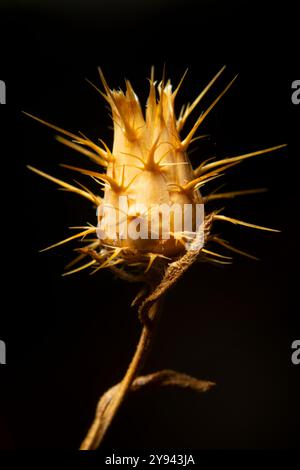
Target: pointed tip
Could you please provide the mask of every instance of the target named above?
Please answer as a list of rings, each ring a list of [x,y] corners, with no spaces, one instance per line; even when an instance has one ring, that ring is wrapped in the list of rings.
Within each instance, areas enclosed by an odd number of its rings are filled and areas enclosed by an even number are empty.
[[[96,199],[90,194],[74,186],[48,174],[30,165],[27,165],[27,168],[37,174],[51,181],[56,184],[57,184],[67,190],[82,196],[89,200],[90,201],[94,204],[98,204],[98,200],[94,200]]]
[[[177,86],[172,95],[173,97],[173,99],[175,99],[178,93],[185,78],[188,72],[188,68],[187,67],[181,78],[178,85]]]
[[[181,143],[181,147],[183,151],[186,151],[189,146],[194,135],[197,130],[206,117],[226,93],[235,81],[238,75],[236,75],[227,85],[221,93],[217,97],[212,103],[205,111],[206,112],[201,113],[190,132]],[[198,97],[189,109],[186,117],[183,117],[183,121],[184,121],[196,104],[197,104],[219,75],[220,75],[221,71],[220,71]]]
[[[31,165],[26,165],[26,168],[31,171],[40,175],[44,176],[46,174],[40,170],[36,168]]]
[[[166,73],[166,64],[164,61],[163,67],[162,78],[161,82],[162,84],[162,88],[164,88]]]
[[[126,93],[129,97],[135,101],[136,101],[136,97],[137,98],[132,85],[130,81],[131,80],[126,79],[125,81],[126,87]]]
[[[155,72],[155,68],[153,64],[151,67],[150,74],[150,79],[151,83],[154,83]]]
[[[100,79],[105,90],[107,95],[109,96],[111,95],[111,91],[108,85],[103,72],[100,66],[99,65],[98,70],[100,78]]]
[[[218,213],[218,214],[215,213],[213,218],[216,220],[225,221],[229,222],[235,225],[239,225],[250,228],[257,229],[259,230],[272,232],[279,233],[282,231],[280,230],[271,228],[254,224],[242,221],[242,220],[229,217],[222,215]]]
[[[69,275],[74,274],[83,270],[91,266],[96,263],[96,260],[93,260],[77,268],[67,272],[61,274],[62,277],[68,276]]]
[[[34,116],[27,112],[23,110],[21,110],[21,113],[29,117],[34,118]]]

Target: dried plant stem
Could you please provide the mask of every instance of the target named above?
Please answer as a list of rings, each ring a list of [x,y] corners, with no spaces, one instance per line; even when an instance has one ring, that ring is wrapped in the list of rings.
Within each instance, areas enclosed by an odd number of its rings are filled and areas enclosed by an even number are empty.
[[[94,420],[85,438],[80,447],[81,450],[94,450],[99,446],[103,439],[114,418],[138,374],[144,362],[153,340],[161,306],[165,295],[170,288],[174,285],[183,274],[197,259],[201,250],[201,244],[200,249],[196,249],[199,239],[203,235],[200,229],[194,241],[195,248],[189,251],[178,260],[170,264],[160,279],[152,279],[152,283],[147,284],[150,291],[148,295],[142,290],[141,298],[138,297],[139,309],[139,316],[144,326],[134,355],[123,379],[120,384],[109,389],[99,400]],[[212,217],[207,217],[205,221],[205,233],[207,237],[211,223]],[[178,376],[175,381],[182,383],[182,377],[179,381]]]
[[[188,375],[172,370],[166,369],[156,372],[141,376],[135,378],[131,385],[130,390],[131,393],[147,388],[164,387],[175,387],[192,390],[199,393],[203,393],[211,389],[215,384],[214,382],[201,380],[195,378]],[[96,427],[102,418],[103,414],[115,396],[120,385],[120,382],[110,388],[104,393],[99,401],[94,422]]]
[[[151,321],[151,325],[148,324],[143,327],[139,341],[134,355],[123,379],[114,391],[115,392],[113,398],[108,402],[106,399],[103,407],[102,395],[99,401],[96,414],[93,422],[88,432],[86,437],[80,446],[80,450],[94,450],[99,446],[112,422],[122,403],[128,393],[133,382],[141,368],[152,343],[162,299],[161,298],[152,304],[147,315]]]

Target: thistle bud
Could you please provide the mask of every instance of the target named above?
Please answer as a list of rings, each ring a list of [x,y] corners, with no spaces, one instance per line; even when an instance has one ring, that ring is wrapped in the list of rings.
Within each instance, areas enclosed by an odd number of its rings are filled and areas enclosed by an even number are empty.
[[[126,90],[110,90],[101,70],[99,74],[105,91],[99,91],[110,106],[114,128],[113,144],[111,150],[101,139],[102,147],[81,134],[77,135],[30,115],[68,138],[57,136],[59,141],[90,158],[100,169],[104,167],[105,172],[89,170],[68,165],[64,166],[94,178],[105,192],[103,197],[83,186],[78,187],[54,177],[32,167],[30,169],[70,191],[80,195],[97,206],[97,226],[88,226],[78,233],[47,248],[52,248],[75,239],[94,234],[95,238],[84,248],[78,249],[81,253],[71,264],[89,256],[93,259],[85,264],[66,273],[70,274],[95,265],[95,271],[101,268],[113,268],[118,264],[118,274],[123,276],[131,267],[136,271],[147,272],[153,267],[164,268],[171,262],[182,258],[182,265],[186,265],[184,255],[191,251],[197,251],[197,258],[216,263],[228,264],[232,258],[207,249],[204,245],[211,241],[234,252],[253,258],[254,257],[234,247],[219,237],[210,234],[213,222],[218,220],[261,230],[276,231],[271,229],[228,217],[215,210],[204,211],[204,206],[214,201],[264,191],[264,189],[257,189],[212,193],[202,197],[199,188],[223,174],[225,170],[248,158],[278,150],[286,145],[281,145],[219,160],[210,159],[202,161],[197,168],[192,168],[187,152],[196,132],[206,117],[231,86],[236,76],[201,114],[185,137],[181,138],[180,134],[188,118],[224,70],[224,66],[213,78],[192,103],[182,108],[177,119],[174,110],[175,99],[185,74],[174,92],[169,80],[165,83],[164,77],[158,85],[154,78],[154,68],[151,72],[149,93],[144,113],[130,82],[126,80]]]
[[[187,248],[187,238],[192,238],[191,234],[195,234],[199,226],[203,221],[203,202],[196,185],[189,185],[195,178],[186,150],[182,144],[177,127],[174,106],[176,91],[172,93],[172,87],[169,81],[165,84],[161,82],[157,87],[152,77],[150,81],[150,90],[144,116],[138,99],[129,81],[126,81],[126,92],[110,90],[102,74],[101,75],[106,93],[105,97],[111,107],[114,126],[114,134],[113,147],[107,167],[104,196],[100,209],[99,224],[101,228],[101,237],[108,244],[132,251],[136,255],[140,253],[154,253],[169,257],[177,256]]]

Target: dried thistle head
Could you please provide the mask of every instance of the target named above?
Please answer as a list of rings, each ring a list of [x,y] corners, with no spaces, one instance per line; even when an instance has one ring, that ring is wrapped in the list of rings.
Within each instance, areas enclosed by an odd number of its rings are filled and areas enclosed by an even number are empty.
[[[182,259],[186,266],[186,256],[191,250],[193,260],[200,259],[227,264],[231,258],[206,248],[207,242],[213,242],[238,253],[248,255],[219,237],[213,235],[213,222],[219,220],[264,230],[272,230],[225,216],[217,211],[209,211],[209,204],[211,200],[225,199],[262,190],[241,191],[222,193],[215,193],[202,197],[199,189],[209,181],[220,176],[229,168],[250,157],[280,149],[282,145],[216,161],[202,161],[198,167],[193,169],[187,152],[199,126],[232,84],[235,78],[228,84],[224,90],[198,118],[186,136],[182,138],[181,133],[187,119],[223,71],[224,66],[191,104],[182,109],[177,119],[175,115],[174,102],[184,77],[173,92],[170,81],[155,82],[153,67],[151,72],[150,87],[145,114],[129,81],[126,81],[126,91],[110,89],[101,71],[100,76],[104,91],[98,90],[110,106],[114,128],[113,145],[111,149],[102,140],[100,146],[81,134],[77,135],[35,118],[59,132],[59,141],[83,154],[99,166],[99,170],[86,169],[65,165],[70,169],[91,177],[99,183],[99,195],[83,186],[74,186],[30,167],[34,171],[63,187],[84,197],[97,206],[97,224],[80,228],[80,232],[50,247],[54,247],[74,239],[92,235],[94,239],[85,247],[79,249],[80,253],[73,263],[89,257],[89,261],[70,270],[68,274],[93,266],[94,272],[101,268],[110,268],[122,277],[131,280],[140,280],[146,272],[148,277],[154,272],[170,272],[173,280],[172,265]],[[167,227],[165,221],[166,213],[168,217]]]
[[[114,141],[111,149],[102,141],[100,146],[81,134],[76,135],[39,119],[34,118],[59,132],[58,140],[86,156],[98,167],[94,170],[64,165],[73,170],[93,178],[99,185],[96,193],[82,185],[72,185],[34,168],[29,168],[60,186],[85,198],[97,208],[96,224],[82,227],[78,233],[47,248],[58,246],[74,239],[89,240],[86,246],[77,250],[79,254],[69,265],[68,275],[93,266],[93,273],[102,268],[108,268],[125,280],[143,282],[143,287],[133,302],[139,308],[139,317],[143,324],[141,336],[132,360],[121,382],[108,390],[99,400],[94,420],[80,449],[96,449],[102,441],[126,395],[138,386],[157,382],[161,385],[174,385],[193,388],[198,391],[205,391],[214,386],[213,382],[201,381],[173,371],[167,370],[141,377],[136,377],[143,364],[154,334],[154,326],[158,316],[164,295],[195,261],[202,260],[224,264],[230,263],[231,258],[207,248],[208,243],[214,243],[234,252],[252,257],[214,234],[214,221],[223,221],[256,229],[274,231],[270,229],[225,216],[218,211],[209,209],[210,202],[260,191],[260,189],[222,193],[214,192],[203,197],[200,193],[200,188],[213,179],[223,175],[225,170],[252,156],[264,154],[283,147],[283,145],[220,160],[204,160],[194,169],[186,153],[200,125],[231,85],[234,79],[199,117],[183,139],[180,135],[187,119],[223,71],[224,66],[192,103],[183,108],[176,120],[174,108],[175,99],[181,84],[173,92],[170,81],[155,82],[153,68],[151,73],[149,94],[145,114],[129,81],[126,81],[126,92],[110,89],[101,71],[100,76],[105,91],[98,90],[110,106],[114,127]],[[73,266],[86,258],[90,259],[77,267]]]
[[[114,125],[114,136],[113,149],[108,161],[106,174],[100,178],[106,183],[101,209],[115,207],[119,216],[115,225],[115,217],[111,215],[110,210],[101,210],[99,219],[105,243],[122,248],[123,251],[142,259],[146,256],[161,256],[172,258],[184,252],[187,231],[178,226],[190,222],[190,232],[195,233],[197,229],[196,218],[197,204],[199,211],[203,204],[193,170],[186,152],[187,144],[181,142],[176,123],[174,108],[174,102],[177,91],[173,92],[170,82],[166,84],[162,81],[157,88],[152,75],[150,82],[150,91],[144,116],[138,99],[129,81],[126,81],[126,92],[110,90],[101,72],[101,77],[106,92],[104,96],[111,108]],[[143,225],[144,233],[134,233],[134,227]],[[178,212],[180,219],[176,224],[175,208]],[[164,209],[171,208],[170,218]],[[187,207],[190,211],[190,216],[187,222]],[[158,91],[158,101],[156,96]]]

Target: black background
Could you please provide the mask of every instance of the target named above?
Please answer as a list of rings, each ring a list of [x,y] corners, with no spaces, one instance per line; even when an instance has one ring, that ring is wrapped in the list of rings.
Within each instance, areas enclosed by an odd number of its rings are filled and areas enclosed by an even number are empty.
[[[293,4],[271,5],[266,2],[175,1],[135,3],[108,2],[22,3],[11,2],[0,9],[1,45],[0,78],[7,84],[7,106],[0,106],[1,184],[1,261],[2,283],[0,336],[7,344],[7,366],[0,366],[0,447],[6,449],[76,449],[88,429],[99,397],[107,388],[121,379],[135,347],[140,329],[136,312],[129,307],[136,288],[113,279],[109,272],[102,271],[93,277],[85,273],[65,278],[59,276],[76,245],[41,254],[37,250],[68,235],[68,227],[95,221],[94,209],[75,195],[57,191],[53,185],[26,170],[26,163],[67,179],[69,173],[57,166],[62,162],[82,162],[82,157],[55,142],[52,132],[21,114],[24,110],[72,131],[81,130],[94,139],[99,137],[112,144],[110,120],[103,101],[84,79],[99,83],[96,66],[101,65],[111,87],[123,86],[123,79],[129,77],[143,104],[147,95],[150,66],[154,64],[160,78],[164,62],[167,75],[176,85],[187,66],[189,71],[178,98],[178,111],[183,103],[191,101],[223,64],[227,64],[226,72],[205,100],[206,106],[237,72],[240,77],[206,121],[201,131],[211,133],[211,138],[198,144],[190,159],[196,164],[211,155],[228,156],[288,142],[288,149],[248,161],[230,172],[224,181],[228,190],[268,186],[268,193],[226,203],[226,213],[256,223],[282,229],[282,234],[269,234],[220,224],[217,229],[229,240],[261,258],[258,263],[238,257],[231,267],[222,268],[202,264],[193,267],[168,296],[157,339],[144,373],[170,367],[217,383],[216,388],[204,396],[177,390],[144,391],[128,398],[104,441],[105,449],[231,449],[290,448],[298,445],[297,426],[299,419],[297,380],[300,368],[291,364],[291,342],[299,338],[298,253],[298,175],[296,167],[300,108],[291,103],[291,82],[300,78],[297,37],[297,18]]]

